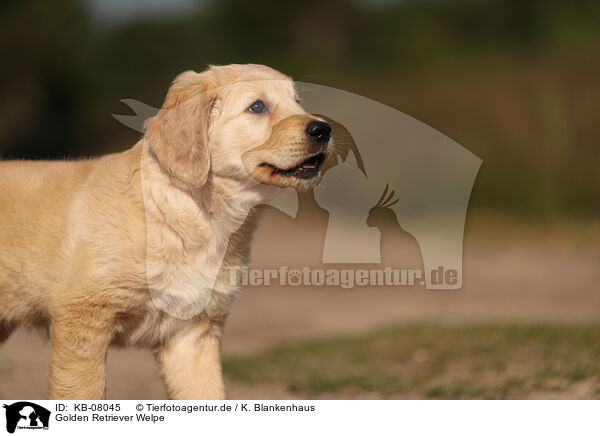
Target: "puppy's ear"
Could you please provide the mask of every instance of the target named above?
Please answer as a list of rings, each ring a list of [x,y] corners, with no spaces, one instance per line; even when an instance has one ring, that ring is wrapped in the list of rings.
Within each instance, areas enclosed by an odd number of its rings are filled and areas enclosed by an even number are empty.
[[[162,166],[171,176],[196,188],[204,185],[207,179],[210,167],[210,155],[208,147],[208,132],[211,108],[216,98],[217,85],[211,70],[200,74],[192,71],[186,71],[178,76],[174,81],[168,92],[163,105],[157,115],[147,120],[145,124],[145,138],[151,149]]]

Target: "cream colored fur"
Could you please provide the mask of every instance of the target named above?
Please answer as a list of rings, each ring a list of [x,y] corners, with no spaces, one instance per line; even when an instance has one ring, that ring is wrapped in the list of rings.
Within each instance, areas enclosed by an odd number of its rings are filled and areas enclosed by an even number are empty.
[[[149,346],[155,351],[171,399],[218,399],[226,397],[220,367],[220,343],[223,326],[238,286],[230,283],[226,267],[246,262],[253,223],[247,216],[254,206],[265,201],[275,186],[305,188],[317,182],[318,178],[307,180],[277,174],[260,165],[264,161],[283,167],[295,165],[319,150],[328,154],[330,144],[316,145],[306,138],[305,125],[314,119],[299,106],[291,79],[259,64],[212,67],[203,73],[185,72],[173,82],[160,112],[148,121],[144,137],[133,147],[121,153],[83,161],[0,161],[0,343],[19,325],[48,331],[51,342],[49,397],[53,399],[99,399],[105,396],[104,376],[106,353],[111,344]],[[268,113],[254,114],[246,110],[258,98],[268,105]]]

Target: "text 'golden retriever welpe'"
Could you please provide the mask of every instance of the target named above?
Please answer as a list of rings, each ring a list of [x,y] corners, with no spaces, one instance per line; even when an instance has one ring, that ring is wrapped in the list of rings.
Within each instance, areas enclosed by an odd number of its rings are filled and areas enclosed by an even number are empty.
[[[253,225],[247,214],[281,188],[307,189],[315,185],[321,176],[321,164],[332,151],[331,128],[326,122],[305,112],[301,107],[291,79],[270,68],[258,65],[215,66],[202,73],[187,71],[176,77],[158,114],[147,121],[143,139],[124,152],[82,161],[0,161],[0,343],[19,325],[48,331],[51,342],[48,396],[52,399],[99,399],[105,396],[105,359],[110,344],[146,346],[154,350],[171,399],[221,399],[225,397],[220,358],[220,343],[223,327],[237,288],[231,284],[227,267],[245,264]]]

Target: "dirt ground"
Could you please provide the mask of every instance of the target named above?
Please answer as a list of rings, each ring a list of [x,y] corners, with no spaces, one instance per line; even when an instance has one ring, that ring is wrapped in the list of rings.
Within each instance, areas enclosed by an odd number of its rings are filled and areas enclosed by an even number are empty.
[[[515,221],[487,216],[476,216],[469,219],[465,243],[463,288],[458,291],[428,291],[421,289],[395,289],[380,287],[365,289],[328,289],[292,287],[253,287],[244,289],[236,301],[225,332],[224,354],[242,354],[284,343],[315,338],[344,335],[348,336],[387,325],[424,321],[456,323],[482,321],[596,323],[600,318],[600,226],[597,222],[575,223],[550,222],[544,224]],[[49,349],[46,341],[33,333],[18,331],[0,349],[0,398],[43,398],[46,393],[46,374]],[[107,393],[111,399],[166,399],[156,366],[149,350],[111,349],[108,358]],[[288,392],[280,386],[227,384],[231,399],[272,399],[295,398],[296,394]],[[256,240],[269,239],[271,230],[267,221],[259,226]],[[259,247],[255,259],[263,256]],[[586,390],[583,384],[572,389]],[[576,391],[569,397],[578,397]]]

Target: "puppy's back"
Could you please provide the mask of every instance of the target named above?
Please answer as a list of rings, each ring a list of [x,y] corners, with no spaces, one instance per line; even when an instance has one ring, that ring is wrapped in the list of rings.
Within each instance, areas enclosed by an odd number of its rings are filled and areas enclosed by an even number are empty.
[[[17,245],[28,244],[29,240],[43,235],[50,236],[59,231],[73,198],[82,187],[92,167],[92,161],[0,161],[0,243],[3,248],[7,248],[6,244],[12,244],[20,241]]]

